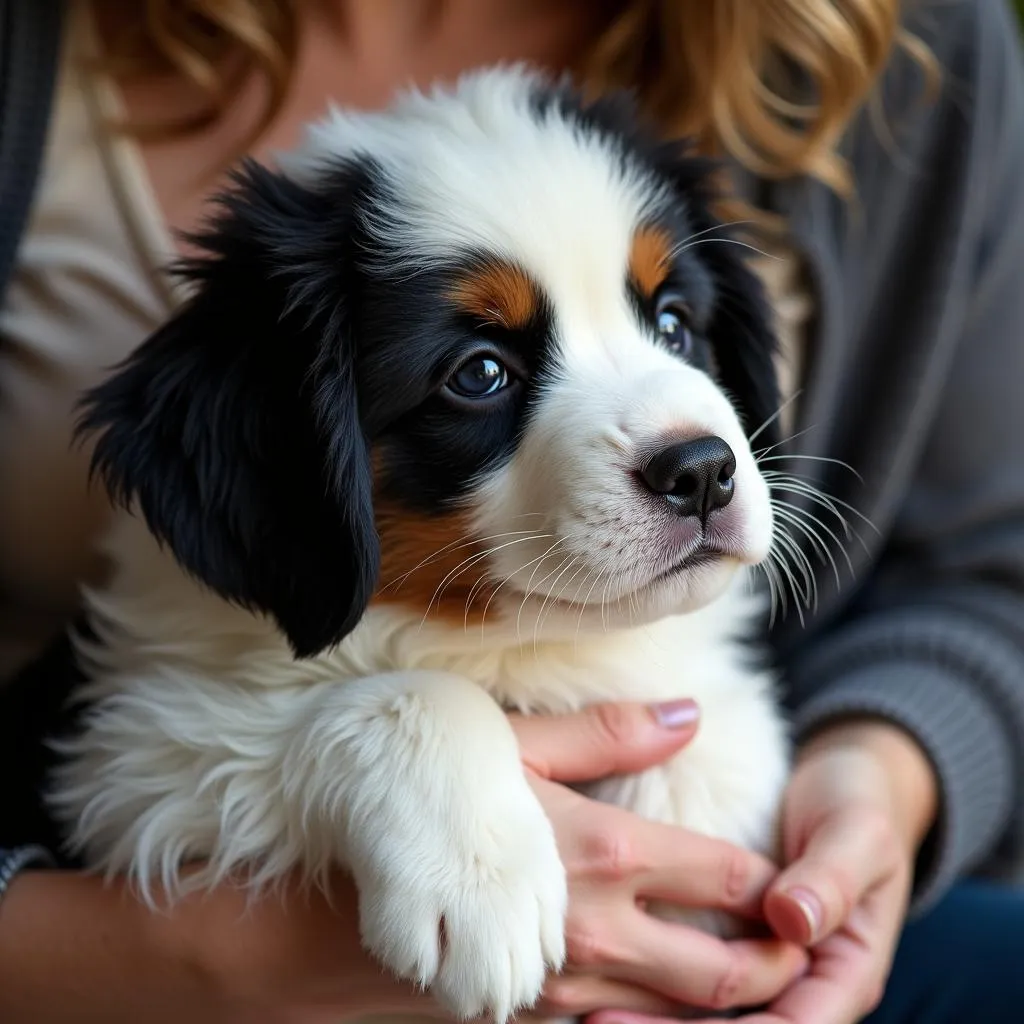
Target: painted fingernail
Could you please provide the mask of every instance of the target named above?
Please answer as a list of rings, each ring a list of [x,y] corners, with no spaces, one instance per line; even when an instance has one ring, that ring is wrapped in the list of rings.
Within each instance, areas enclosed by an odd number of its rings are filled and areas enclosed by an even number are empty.
[[[651,705],[656,721],[663,727],[673,729],[682,729],[693,725],[700,719],[700,709],[696,702],[691,699],[679,700]]]
[[[809,890],[801,887],[796,887],[786,892],[799,909],[807,922],[809,933],[809,941],[813,942],[820,928],[822,919],[822,910],[821,903],[817,896]]]

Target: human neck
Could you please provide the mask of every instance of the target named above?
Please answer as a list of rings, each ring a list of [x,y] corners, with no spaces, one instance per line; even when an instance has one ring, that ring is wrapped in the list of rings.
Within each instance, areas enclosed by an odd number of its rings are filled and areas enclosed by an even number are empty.
[[[464,50],[463,59],[472,64],[477,41],[505,37],[518,39],[534,30],[554,40],[561,40],[572,46],[590,33],[603,4],[585,0],[564,0],[554,3],[549,0],[309,0],[312,9],[307,12],[333,34],[351,59],[362,64],[413,68],[421,62],[423,55],[435,49],[450,51],[453,46]]]

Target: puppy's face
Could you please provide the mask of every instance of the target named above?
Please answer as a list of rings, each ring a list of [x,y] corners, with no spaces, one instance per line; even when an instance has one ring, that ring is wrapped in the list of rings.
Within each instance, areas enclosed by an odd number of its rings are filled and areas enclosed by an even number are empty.
[[[548,605],[545,615],[553,629],[567,609],[574,624],[593,613],[605,624],[624,618],[634,621],[699,606],[717,593],[739,563],[757,563],[766,556],[773,531],[768,495],[744,434],[737,390],[728,394],[708,328],[716,316],[729,315],[729,282],[715,281],[680,204],[642,206],[623,180],[606,181],[607,195],[583,204],[556,189],[557,166],[528,173],[535,160],[510,170],[494,196],[524,180],[539,192],[532,224],[513,212],[499,230],[484,221],[485,210],[460,211],[454,194],[450,246],[460,256],[453,266],[419,272],[411,280],[371,279],[355,335],[375,339],[360,358],[359,388],[372,429],[382,570],[377,600],[399,602],[462,623],[499,619],[528,598]],[[471,253],[460,252],[456,241],[484,223]]]
[[[202,241],[208,255],[191,267],[197,297],[89,399],[85,427],[102,430],[96,460],[118,497],[137,500],[151,527],[190,571],[225,596],[274,615],[300,654],[311,654],[347,633],[370,601],[395,602],[459,623],[503,620],[529,607],[581,622],[638,621],[699,606],[719,593],[738,564],[762,561],[773,536],[769,498],[746,436],[776,412],[771,333],[758,284],[708,210],[704,166],[643,137],[608,103],[589,107],[519,71],[471,75],[451,93],[410,97],[386,115],[334,116],[313,130],[308,145],[277,174],[251,167]]]

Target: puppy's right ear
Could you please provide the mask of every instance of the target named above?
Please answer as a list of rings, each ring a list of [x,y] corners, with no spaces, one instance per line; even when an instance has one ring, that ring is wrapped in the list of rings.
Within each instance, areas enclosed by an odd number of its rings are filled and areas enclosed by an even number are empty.
[[[309,656],[340,640],[356,624],[375,588],[380,559],[372,507],[372,475],[369,448],[359,419],[349,307],[358,275],[353,258],[356,207],[370,186],[369,170],[358,166],[334,168],[312,189],[250,162],[239,172],[210,226],[194,240],[202,254],[182,267],[197,291],[189,303],[85,398],[79,432],[98,434],[92,465],[118,503],[138,506],[151,529],[185,569],[226,599],[274,617],[298,656]]]

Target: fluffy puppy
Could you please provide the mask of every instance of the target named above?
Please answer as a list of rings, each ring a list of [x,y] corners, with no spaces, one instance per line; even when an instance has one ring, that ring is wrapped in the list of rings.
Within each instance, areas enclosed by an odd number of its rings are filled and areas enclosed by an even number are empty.
[[[386,113],[332,113],[278,171],[247,165],[198,242],[203,253],[184,268],[195,288],[190,302],[87,399],[83,428],[96,434],[95,468],[128,509],[106,541],[113,577],[87,599],[96,641],[82,645],[92,708],[55,784],[54,803],[93,868],[132,875],[144,894],[182,889],[181,865],[201,860],[188,885],[209,885],[243,869],[257,889],[298,869],[314,884],[343,864],[358,883],[363,941],[392,971],[430,987],[457,1014],[505,1016],[532,1002],[564,954],[565,877],[551,827],[527,783],[503,708],[556,712],[603,700],[696,697],[704,708],[701,735],[672,763],[594,787],[598,798],[754,848],[766,848],[787,769],[786,741],[769,680],[744,641],[758,612],[747,574],[770,553],[772,505],[748,439],[777,409],[771,325],[758,283],[709,211],[708,168],[676,146],[655,144],[624,100],[591,103],[520,68],[469,74],[452,89],[406,96]]]

